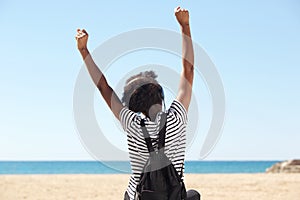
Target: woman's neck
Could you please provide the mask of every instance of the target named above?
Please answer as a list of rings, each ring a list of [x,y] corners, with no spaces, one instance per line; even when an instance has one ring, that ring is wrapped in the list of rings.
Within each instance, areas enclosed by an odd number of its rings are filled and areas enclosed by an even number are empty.
[[[160,104],[154,104],[154,105],[150,107],[149,112],[149,116],[150,120],[154,122],[158,113],[162,111],[162,105]]]

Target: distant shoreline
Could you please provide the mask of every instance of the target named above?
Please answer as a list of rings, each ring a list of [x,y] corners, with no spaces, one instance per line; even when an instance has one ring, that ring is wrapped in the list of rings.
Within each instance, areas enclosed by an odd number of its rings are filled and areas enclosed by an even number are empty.
[[[104,162],[92,161],[0,161],[0,174],[127,174],[131,173],[129,161],[108,161]],[[255,173],[264,173],[266,169],[270,167],[280,161],[185,161],[185,173],[200,174],[222,174]]]

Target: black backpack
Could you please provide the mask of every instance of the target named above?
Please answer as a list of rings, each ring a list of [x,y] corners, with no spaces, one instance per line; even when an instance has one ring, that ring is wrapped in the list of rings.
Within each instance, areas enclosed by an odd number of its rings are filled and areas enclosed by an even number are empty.
[[[161,117],[159,136],[158,146],[158,150],[154,150],[149,134],[145,126],[145,121],[143,118],[141,121],[141,126],[150,156],[145,165],[142,173],[140,177],[140,181],[136,189],[135,200],[179,200],[186,199],[186,191],[184,183],[182,180],[182,170],[180,176],[171,162],[164,153],[165,140],[166,126],[166,115],[164,112]]]

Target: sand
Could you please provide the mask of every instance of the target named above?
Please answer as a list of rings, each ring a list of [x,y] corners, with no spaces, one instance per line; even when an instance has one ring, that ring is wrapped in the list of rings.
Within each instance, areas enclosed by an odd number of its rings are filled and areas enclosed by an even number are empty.
[[[129,175],[0,175],[0,200],[19,200],[23,199],[36,200],[69,200],[67,199],[90,200],[102,199],[109,200],[122,200],[124,192],[128,182]],[[185,181],[187,188],[193,188],[201,191],[202,199],[217,200],[293,200],[300,200],[300,174],[186,174]]]

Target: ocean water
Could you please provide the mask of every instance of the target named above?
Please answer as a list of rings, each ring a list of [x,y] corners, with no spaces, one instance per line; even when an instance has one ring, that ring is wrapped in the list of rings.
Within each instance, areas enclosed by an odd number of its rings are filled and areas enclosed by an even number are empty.
[[[28,161],[0,161],[0,174],[109,174],[130,173],[130,166],[129,162],[125,161],[112,161],[103,163],[95,161]],[[211,173],[265,173],[265,169],[280,161],[186,161],[185,166],[185,173],[202,173],[206,174]]]

